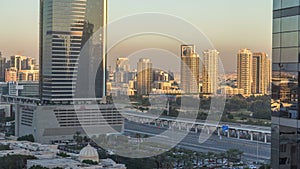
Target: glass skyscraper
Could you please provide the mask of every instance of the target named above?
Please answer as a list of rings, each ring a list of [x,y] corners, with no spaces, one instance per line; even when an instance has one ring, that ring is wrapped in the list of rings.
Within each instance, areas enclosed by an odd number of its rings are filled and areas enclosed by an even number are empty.
[[[82,98],[88,99],[91,98],[100,98],[106,94],[105,69],[106,71],[106,33],[104,28],[107,22],[107,0],[40,0],[40,49],[40,98],[45,102],[52,102]],[[76,91],[76,85],[81,85],[80,91]],[[95,69],[95,63],[99,61],[99,65]]]
[[[300,69],[299,50],[300,43],[299,32],[300,28],[299,24],[300,6],[299,0],[273,0],[273,47],[272,72],[273,76],[272,89],[272,142],[271,147],[272,159],[271,161],[273,169],[296,169],[300,168],[300,145],[299,140],[300,136],[299,105],[299,73]]]

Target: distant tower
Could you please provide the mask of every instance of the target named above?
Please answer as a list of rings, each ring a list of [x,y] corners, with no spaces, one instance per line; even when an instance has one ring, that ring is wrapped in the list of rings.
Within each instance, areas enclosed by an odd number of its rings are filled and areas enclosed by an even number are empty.
[[[137,66],[138,70],[137,75],[137,93],[140,95],[146,95],[151,93],[151,89],[152,75],[152,64],[150,60],[151,59],[147,59],[141,58],[138,63]]]
[[[202,75],[203,83],[202,88],[203,90],[201,91],[205,94],[216,94],[217,89],[218,73],[219,54],[220,53],[216,50],[208,50],[203,52],[203,56]]]
[[[5,67],[6,63],[6,58],[4,57],[2,57],[2,53],[0,51],[0,82],[4,82],[5,80],[5,71],[6,65]]]
[[[121,57],[117,59],[116,64],[116,69],[117,73],[119,71],[130,71],[129,59],[124,57]]]
[[[181,48],[181,87],[184,93],[199,93],[199,63],[200,59],[199,55],[195,52],[195,46],[193,45],[182,45]]]
[[[251,88],[252,82],[252,53],[250,50],[246,49],[242,49],[238,52],[237,57],[237,87],[241,89],[244,89],[244,95],[246,95],[248,96],[252,94]]]
[[[253,79],[252,86],[252,93],[255,94],[261,94],[265,95],[266,94],[270,94],[270,85],[271,81],[270,66],[270,59],[269,59],[267,54],[263,52],[258,52],[260,53],[253,53],[252,65],[253,69],[252,74],[252,81]]]
[[[116,64],[115,78],[115,82],[120,83],[128,83],[129,81],[129,72],[130,70],[129,59],[124,57],[121,57],[117,59]]]

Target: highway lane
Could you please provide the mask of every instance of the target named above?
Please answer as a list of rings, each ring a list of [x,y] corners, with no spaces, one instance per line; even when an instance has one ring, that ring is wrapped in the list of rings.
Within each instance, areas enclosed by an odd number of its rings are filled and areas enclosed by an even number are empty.
[[[271,154],[270,145],[269,143],[265,143],[252,141],[233,138],[228,138],[224,136],[220,137],[216,135],[212,135],[208,140],[201,144],[198,142],[199,138],[199,133],[190,132],[179,144],[179,146],[195,151],[199,151],[204,152],[211,151],[218,152],[225,151],[232,148],[239,149],[244,152],[244,156],[246,160],[269,160]],[[151,138],[151,136],[160,134],[167,129],[159,127],[154,126],[150,126],[145,124],[140,124],[133,122],[125,121],[125,133],[129,134],[133,134],[139,132],[142,134],[148,134]],[[167,136],[162,136],[160,141],[164,142],[172,140],[172,138],[167,139]],[[175,131],[179,133],[184,131]]]

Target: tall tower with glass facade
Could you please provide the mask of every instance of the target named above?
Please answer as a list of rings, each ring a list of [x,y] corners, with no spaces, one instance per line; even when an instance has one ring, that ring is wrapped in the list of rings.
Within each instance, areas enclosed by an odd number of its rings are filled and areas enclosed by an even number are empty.
[[[100,98],[104,96],[106,92],[105,74],[106,66],[106,37],[105,28],[107,21],[107,0],[40,0],[40,49],[40,94],[41,100],[48,102],[52,102],[73,99],[77,97],[86,99],[93,98]],[[84,86],[79,91],[75,91],[76,85]],[[100,60],[99,64],[96,68],[93,64]],[[76,96],[74,92],[79,92]],[[79,80],[79,72],[81,73]]]
[[[216,50],[208,50],[203,52],[203,57],[202,74],[202,78],[203,82],[202,87],[202,92],[205,94],[215,94],[217,90],[218,73],[219,57],[219,52]]]
[[[238,52],[237,57],[237,87],[244,90],[244,95],[248,96],[251,95],[252,76],[252,53],[250,50],[246,49],[242,49]]]
[[[181,87],[183,92],[189,94],[195,94],[199,93],[199,75],[200,69],[199,65],[200,59],[199,55],[196,53],[194,45],[182,45],[181,48]]]
[[[273,44],[272,51],[273,49],[272,66],[272,130],[271,155],[272,153],[271,161],[273,169],[300,169],[300,144],[299,140],[300,136],[299,105],[299,63],[299,48],[300,44],[299,37],[299,32],[300,28],[299,23],[300,5],[299,0],[273,0]]]
[[[137,93],[140,95],[147,95],[151,93],[152,86],[152,74],[153,76],[152,69],[152,63],[150,59],[141,58],[138,63],[137,66]]]

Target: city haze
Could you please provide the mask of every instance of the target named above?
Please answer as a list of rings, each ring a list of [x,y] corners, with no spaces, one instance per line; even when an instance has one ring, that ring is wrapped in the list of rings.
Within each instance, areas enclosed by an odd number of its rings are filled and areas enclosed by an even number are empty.
[[[224,66],[226,72],[231,72],[235,70],[236,60],[236,54],[240,48],[248,48],[255,51],[267,52],[270,57],[271,55],[272,5],[272,0],[260,1],[262,0],[214,0],[206,1],[192,0],[188,1],[178,0],[155,0],[151,1],[143,0],[111,0],[109,3],[109,22],[131,15],[139,13],[154,12],[173,15],[184,19],[194,25],[206,35],[211,41],[216,49],[220,52],[220,56],[223,62]],[[3,1],[0,7],[1,13],[0,19],[3,24],[0,33],[0,49],[4,56],[8,57],[15,54],[27,55],[32,57],[37,58],[38,54],[39,2],[38,0],[11,0],[9,1]],[[119,50],[115,57],[129,55],[121,50]],[[178,49],[173,50],[179,50],[180,46],[176,46]]]

